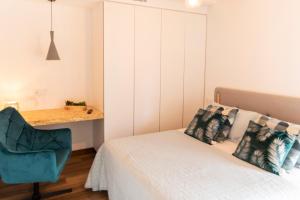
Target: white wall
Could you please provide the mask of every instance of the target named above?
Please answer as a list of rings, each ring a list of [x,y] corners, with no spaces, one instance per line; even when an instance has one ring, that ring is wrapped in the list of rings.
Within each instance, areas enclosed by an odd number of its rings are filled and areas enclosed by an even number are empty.
[[[101,64],[101,59],[95,55],[98,51],[94,44],[93,37],[95,33],[94,20],[94,16],[90,7],[73,4],[69,1],[63,0],[54,4],[54,19],[55,41],[61,60],[59,61],[45,61],[50,42],[49,28],[50,30],[50,5],[48,1],[44,0],[2,0],[0,8],[0,23],[1,27],[0,36],[0,70],[1,74],[0,83],[0,102],[11,100],[17,100],[20,104],[21,110],[30,110],[63,107],[65,99],[78,100],[85,100],[90,104],[102,108],[102,89],[101,85],[96,85],[100,82],[102,70],[97,70],[96,65]],[[93,146],[93,122],[84,122],[77,124],[67,124],[59,127],[71,127],[73,132],[74,149],[84,148]],[[56,128],[52,126],[46,128]]]
[[[14,0],[2,0],[0,8],[0,22],[1,26],[0,49],[0,66],[2,75],[0,81],[0,101],[9,100],[16,100],[20,102],[20,106],[22,110],[53,108],[63,105],[66,99],[85,100],[88,95],[88,89],[90,80],[88,76],[91,69],[91,47],[88,41],[91,34],[91,26],[88,21],[90,17],[88,10],[82,7],[66,6],[59,4],[54,6],[54,18],[55,42],[62,61],[46,61],[45,59],[50,42],[49,30],[50,28],[50,4],[46,1]]]
[[[299,24],[300,14],[299,10],[300,6],[300,0],[218,0],[216,4],[210,7],[208,13],[208,30],[207,53],[207,66],[206,103],[212,101],[214,88],[219,86],[258,91],[293,96],[300,96],[300,91],[299,87],[300,81],[299,77],[300,71],[300,28]]]
[[[92,71],[91,75],[92,79],[92,86],[89,93],[92,99],[91,104],[104,112],[104,99],[104,72],[103,65],[104,55],[103,51],[104,41],[103,19],[104,15],[103,10],[103,3],[99,2],[92,5],[91,11],[92,17],[91,21],[92,27],[92,36],[90,41],[92,45],[93,50],[92,51]],[[98,149],[104,141],[104,120],[93,121],[93,145],[95,149]]]

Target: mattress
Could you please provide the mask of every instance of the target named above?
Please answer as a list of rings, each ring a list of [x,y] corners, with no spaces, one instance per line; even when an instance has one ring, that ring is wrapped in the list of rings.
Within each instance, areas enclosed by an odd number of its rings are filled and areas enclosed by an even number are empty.
[[[295,169],[292,174],[281,176],[274,175],[236,158],[232,154],[238,144],[229,141],[211,146],[201,142],[184,134],[182,130],[169,131],[139,136],[117,139],[104,144],[99,150],[97,154],[86,183],[86,187],[95,191],[108,190],[110,200],[226,200],[290,200],[297,199],[300,195],[300,170]]]

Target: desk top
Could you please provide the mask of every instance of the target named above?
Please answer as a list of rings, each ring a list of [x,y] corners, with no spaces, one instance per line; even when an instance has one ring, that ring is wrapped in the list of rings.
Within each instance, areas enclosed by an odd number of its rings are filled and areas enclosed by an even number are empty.
[[[25,119],[27,122],[33,126],[40,126],[51,125],[67,123],[84,121],[99,120],[104,118],[104,116],[102,112],[94,108],[90,107],[87,109],[93,109],[93,111],[91,114],[87,114],[87,111],[71,110],[66,110],[63,108],[55,109],[39,110],[29,111],[25,111],[21,112],[21,114]]]

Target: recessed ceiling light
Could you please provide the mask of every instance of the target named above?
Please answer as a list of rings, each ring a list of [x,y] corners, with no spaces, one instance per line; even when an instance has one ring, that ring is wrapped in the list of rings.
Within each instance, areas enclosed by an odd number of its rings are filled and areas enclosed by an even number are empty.
[[[187,6],[191,7],[195,7],[200,6],[202,0],[186,0],[186,2]]]

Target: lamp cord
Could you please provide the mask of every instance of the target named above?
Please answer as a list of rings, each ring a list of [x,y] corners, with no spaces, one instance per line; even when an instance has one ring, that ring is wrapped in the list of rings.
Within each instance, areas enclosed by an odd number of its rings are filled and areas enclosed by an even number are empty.
[[[51,1],[51,31],[53,31],[53,1]]]

